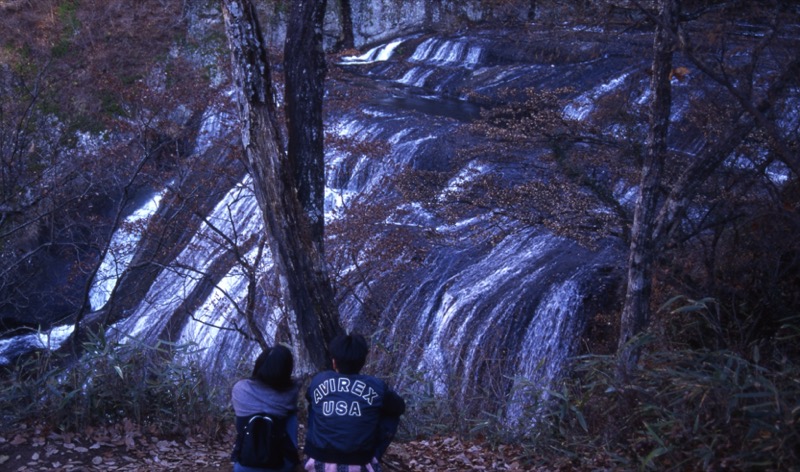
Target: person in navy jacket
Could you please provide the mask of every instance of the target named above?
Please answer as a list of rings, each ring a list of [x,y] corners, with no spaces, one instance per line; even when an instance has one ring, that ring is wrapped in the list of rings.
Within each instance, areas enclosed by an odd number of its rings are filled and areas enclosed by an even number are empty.
[[[305,466],[306,471],[314,472],[331,470],[331,465],[337,465],[336,471],[347,465],[347,471],[380,472],[379,461],[396,433],[400,416],[405,412],[405,401],[382,380],[372,376],[359,374],[365,363],[369,348],[364,337],[359,334],[339,335],[328,346],[333,369],[320,372],[313,377],[306,393],[306,398],[309,404],[308,415],[308,425],[304,451],[309,458]]]

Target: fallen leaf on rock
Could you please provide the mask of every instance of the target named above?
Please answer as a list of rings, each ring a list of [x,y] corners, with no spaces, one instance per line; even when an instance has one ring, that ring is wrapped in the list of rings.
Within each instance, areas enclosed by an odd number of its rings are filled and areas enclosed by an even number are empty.
[[[472,464],[468,457],[466,455],[462,453],[454,457],[451,461],[454,462],[458,461],[466,465],[467,466],[471,466]]]
[[[164,451],[168,451],[175,447],[177,447],[177,443],[174,442],[176,441],[170,441],[162,440],[157,442],[156,446],[157,446],[159,450]]]

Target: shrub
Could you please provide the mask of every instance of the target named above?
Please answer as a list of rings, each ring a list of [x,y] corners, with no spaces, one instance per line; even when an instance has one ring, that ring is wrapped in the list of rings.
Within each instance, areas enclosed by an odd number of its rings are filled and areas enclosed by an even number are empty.
[[[647,470],[710,470],[723,469],[746,470],[788,470],[800,461],[800,383],[800,367],[784,358],[768,367],[726,350],[660,350],[643,353],[640,366],[628,385],[618,385],[614,377],[615,361],[614,356],[584,356],[575,360],[571,377],[563,382],[562,390],[552,393],[544,414],[540,415],[533,433],[526,438],[530,454],[553,465],[556,456],[569,459],[576,466],[588,461],[607,461],[619,467]]]
[[[14,365],[0,382],[0,408],[3,412],[2,427],[17,423],[37,423],[63,431],[79,431],[89,426],[105,426],[130,422],[164,434],[188,435],[198,433],[214,436],[226,429],[228,401],[222,399],[228,386],[212,385],[203,371],[192,362],[182,361],[193,347],[165,343],[149,346],[134,340],[121,344],[95,339],[87,347],[85,355],[77,362],[67,364],[54,354],[41,352]]]

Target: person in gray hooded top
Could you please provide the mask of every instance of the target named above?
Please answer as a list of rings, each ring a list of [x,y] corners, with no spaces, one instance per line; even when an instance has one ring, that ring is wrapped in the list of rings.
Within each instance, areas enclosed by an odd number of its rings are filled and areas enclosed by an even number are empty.
[[[236,420],[237,437],[232,455],[234,463],[234,472],[285,472],[293,470],[299,462],[298,445],[298,429],[297,410],[299,386],[292,380],[293,358],[290,350],[284,346],[278,345],[262,352],[256,360],[252,376],[238,381],[233,387],[231,397]],[[279,420],[278,424],[287,429],[282,449],[284,461],[282,468],[273,469],[248,467],[239,463],[239,458],[245,426],[250,418],[257,414],[267,414]]]

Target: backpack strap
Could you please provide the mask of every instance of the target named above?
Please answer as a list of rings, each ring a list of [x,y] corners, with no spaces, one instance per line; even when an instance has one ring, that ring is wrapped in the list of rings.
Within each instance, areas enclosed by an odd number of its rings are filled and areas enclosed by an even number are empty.
[[[285,434],[285,421],[282,426],[280,420],[262,412],[248,417],[242,429],[242,436],[237,460],[242,466],[262,468],[277,468],[282,465],[284,456],[282,438]]]
[[[265,420],[269,423],[271,428],[274,427],[275,422],[271,416],[267,414],[256,414],[251,416],[247,423],[246,427],[248,431],[252,428],[252,423],[256,420]]]

